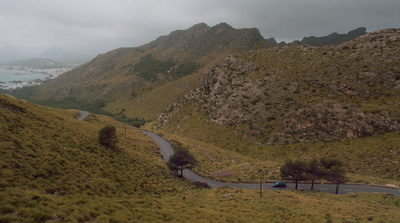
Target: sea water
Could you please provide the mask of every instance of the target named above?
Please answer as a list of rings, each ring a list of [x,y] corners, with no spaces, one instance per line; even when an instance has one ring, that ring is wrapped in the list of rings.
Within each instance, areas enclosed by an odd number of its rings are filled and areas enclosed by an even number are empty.
[[[5,69],[7,68],[0,67],[0,82],[6,83],[11,82],[27,82],[39,79],[44,80],[49,75],[42,73],[41,73],[25,70]]]

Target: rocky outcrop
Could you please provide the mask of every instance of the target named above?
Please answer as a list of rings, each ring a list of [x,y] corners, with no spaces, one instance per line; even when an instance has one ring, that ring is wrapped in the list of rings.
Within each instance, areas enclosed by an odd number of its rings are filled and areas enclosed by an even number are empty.
[[[398,122],[388,117],[370,113],[365,113],[354,106],[352,107],[345,106],[338,104],[332,106],[321,104],[304,107],[285,115],[283,122],[282,132],[291,135],[298,135],[302,138],[308,139],[317,138],[331,141],[332,140],[370,136],[387,132],[396,131],[400,130]]]
[[[178,30],[171,33],[169,35],[160,37],[156,40],[142,47],[144,49],[154,49],[157,51],[162,52],[164,58],[176,57],[177,52],[189,52],[184,59],[187,60],[205,56],[211,53],[220,53],[228,49],[242,50],[255,49],[266,47],[269,42],[263,38],[258,29],[254,28],[250,29],[236,29],[225,23],[221,23],[215,26],[211,27],[203,23],[200,23],[186,30]]]
[[[173,106],[157,120],[160,129],[187,104],[197,104],[202,108],[208,119],[220,125],[228,127],[239,137],[267,144],[287,144],[305,141],[331,141],[376,135],[400,130],[400,104],[397,100],[400,88],[400,68],[398,63],[400,46],[398,37],[400,30],[387,30],[366,35],[341,45],[318,48],[301,45],[291,46],[283,46],[241,54],[228,56],[215,66],[204,73],[201,85]],[[191,118],[189,113],[185,118]]]

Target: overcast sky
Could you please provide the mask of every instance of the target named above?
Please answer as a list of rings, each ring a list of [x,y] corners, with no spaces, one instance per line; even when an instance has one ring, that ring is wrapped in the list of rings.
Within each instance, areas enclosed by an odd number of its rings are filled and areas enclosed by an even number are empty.
[[[236,28],[258,28],[265,39],[273,37],[278,41],[290,41],[308,36],[324,36],[333,32],[344,33],[359,27],[366,27],[368,32],[388,28],[400,28],[400,0],[394,0],[142,0],[0,0],[0,46],[11,45],[19,45],[43,48],[60,47],[69,52],[92,53],[102,53],[120,47],[130,47],[139,46],[178,29],[186,29],[197,23],[204,22],[211,26],[225,22]]]

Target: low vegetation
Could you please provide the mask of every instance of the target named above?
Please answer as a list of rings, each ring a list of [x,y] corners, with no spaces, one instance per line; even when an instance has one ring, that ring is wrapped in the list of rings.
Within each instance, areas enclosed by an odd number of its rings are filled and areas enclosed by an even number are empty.
[[[399,64],[394,62],[398,58],[400,47],[400,32],[397,28],[374,32],[345,43],[317,48],[299,44],[286,45],[239,53],[227,57],[205,72],[202,84],[169,107],[167,111],[160,116],[156,125],[158,130],[172,136],[201,141],[209,146],[201,147],[210,154],[216,147],[238,153],[253,159],[250,170],[254,173],[261,169],[267,178],[279,178],[279,174],[270,163],[282,166],[285,159],[296,158],[307,160],[312,158],[335,157],[346,163],[349,177],[351,182],[400,185],[400,148],[399,77]],[[233,164],[218,159],[219,165],[211,164],[207,167],[201,167],[206,174],[233,169]],[[254,174],[248,175],[236,169],[226,180],[252,180]],[[266,159],[268,164],[254,165]]]
[[[280,180],[279,166],[283,165],[286,159],[297,159],[308,160],[314,157],[318,159],[325,157],[336,157],[344,162],[348,171],[347,175],[350,181],[354,183],[377,184],[391,184],[400,186],[399,164],[400,154],[400,132],[389,133],[377,136],[330,142],[306,142],[288,145],[258,145],[240,140],[230,129],[203,118],[201,110],[187,110],[196,112],[185,112],[186,107],[181,110],[183,116],[175,116],[182,119],[179,129],[173,128],[174,134],[168,133],[170,128],[165,128],[161,133],[170,140],[174,139],[185,144],[195,156],[197,160],[201,160],[200,165],[196,167],[196,171],[202,175],[207,176],[214,173],[226,170],[232,170],[232,175],[217,178],[221,180],[248,182],[259,179],[259,170],[261,170],[264,178],[270,180]]]
[[[141,126],[148,120],[156,118],[170,105],[157,123],[147,124],[172,143],[175,148],[185,147],[197,162],[189,162],[195,172],[208,178],[225,181],[248,182],[285,179],[285,160],[298,160],[301,167],[299,178],[314,181],[330,181],[339,184],[346,180],[355,183],[400,185],[400,132],[396,130],[400,122],[398,62],[399,51],[398,30],[383,31],[341,45],[316,48],[299,45],[281,45],[274,48],[262,47],[264,40],[253,34],[254,51],[245,51],[226,58],[220,62],[217,55],[223,56],[237,48],[248,49],[248,43],[232,42],[220,52],[214,45],[199,44],[194,47],[172,48],[174,41],[186,40],[194,29],[208,28],[201,24],[191,30],[172,33],[140,48],[120,49],[105,54],[65,75],[42,86],[14,93],[49,106],[87,110],[94,113],[84,121],[76,120],[78,111],[47,108],[0,95],[0,222],[217,222],[264,222],[274,221],[297,222],[400,222],[400,198],[389,194],[371,194],[357,193],[338,195],[309,191],[267,191],[261,199],[257,191],[226,188],[207,188],[203,185],[179,179],[168,168],[153,141],[130,125]],[[200,35],[212,35],[214,31],[225,30],[231,37],[240,33],[225,24],[221,24]],[[334,157],[346,163],[345,168],[339,163],[331,162],[322,157]],[[228,42],[205,38],[198,36],[206,43],[219,44]],[[170,164],[171,169],[180,170],[189,166]],[[71,85],[63,84],[69,80]],[[177,101],[184,94],[184,99]]]
[[[192,169],[196,163],[196,161],[194,157],[186,148],[180,147],[175,147],[175,151],[173,155],[170,157],[168,162],[167,163],[168,168],[173,171],[180,171],[180,177],[183,177],[183,170],[188,169]]]
[[[139,118],[134,118],[128,117],[124,114],[125,110],[124,108],[117,113],[112,113],[105,110],[106,103],[102,100],[98,99],[93,102],[90,102],[86,100],[79,100],[75,98],[70,97],[59,100],[29,100],[30,102],[38,104],[45,106],[56,108],[67,109],[76,109],[88,111],[97,114],[109,116],[114,118],[120,122],[123,122],[127,124],[131,125],[135,127],[140,127],[151,120],[147,120]]]
[[[266,196],[259,198],[258,191],[223,188],[208,189],[194,185],[176,178],[167,168],[155,144],[150,138],[130,127],[116,121],[109,117],[98,115],[91,115],[84,121],[79,121],[75,118],[79,112],[75,110],[62,110],[46,108],[17,100],[0,94],[0,153],[1,176],[0,181],[0,222],[85,222],[89,221],[106,222],[220,222],[229,221],[244,222],[250,219],[254,222],[259,222],[283,220],[288,222],[309,221],[370,221],[397,222],[400,218],[400,198],[386,194],[366,194],[360,193],[337,196],[320,192],[291,191],[277,192],[263,192]],[[107,125],[115,126],[119,142],[117,143],[119,150],[111,150],[103,146],[97,141],[99,131]],[[223,151],[215,150],[217,156],[224,156]]]
[[[338,194],[339,190],[339,185],[347,181],[346,172],[343,162],[337,159],[333,158],[329,158],[323,157],[319,162],[314,158],[308,161],[296,160],[289,159],[285,161],[280,170],[281,175],[283,179],[287,179],[291,181],[295,182],[295,190],[297,190],[299,181],[312,180],[311,190],[313,190],[314,182],[317,179],[325,179],[331,182],[336,184],[336,189],[335,193]]]
[[[109,125],[107,125],[100,130],[99,133],[98,139],[100,144],[110,148],[115,148],[117,147],[118,139],[115,126]]]

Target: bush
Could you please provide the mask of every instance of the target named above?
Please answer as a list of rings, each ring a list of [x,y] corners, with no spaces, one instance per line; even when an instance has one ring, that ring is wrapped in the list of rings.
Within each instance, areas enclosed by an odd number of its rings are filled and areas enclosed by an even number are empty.
[[[115,148],[117,143],[118,143],[118,138],[116,134],[116,129],[114,126],[108,125],[104,127],[99,131],[99,138],[98,136],[99,143],[107,147],[114,148]]]
[[[147,81],[153,81],[157,80],[157,75],[161,73],[165,74],[176,64],[171,61],[164,61],[156,59],[150,54],[146,54],[148,55],[143,56],[140,60],[134,67],[133,71],[139,76],[143,78]]]
[[[183,148],[180,148],[172,155],[167,163],[168,168],[173,171],[175,171],[179,170],[180,171],[180,175],[182,178],[183,174],[183,170],[186,169],[191,169],[195,165],[196,161],[193,155],[187,150]]]

